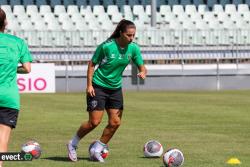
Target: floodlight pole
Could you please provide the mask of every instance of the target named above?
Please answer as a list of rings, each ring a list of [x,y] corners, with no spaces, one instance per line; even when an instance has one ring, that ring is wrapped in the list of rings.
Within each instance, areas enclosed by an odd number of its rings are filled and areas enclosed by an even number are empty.
[[[156,0],[151,0],[151,25],[152,27],[156,27],[156,12],[157,10],[156,11],[157,6],[156,2],[157,4]]]

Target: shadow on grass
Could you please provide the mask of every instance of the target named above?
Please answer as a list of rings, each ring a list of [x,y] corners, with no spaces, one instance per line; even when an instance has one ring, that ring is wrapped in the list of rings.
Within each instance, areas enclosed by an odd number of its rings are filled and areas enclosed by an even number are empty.
[[[138,158],[147,159],[161,159],[161,157],[146,157],[142,156]]]
[[[68,162],[72,163],[73,162],[69,160],[68,157],[59,157],[53,156],[55,157],[50,157],[40,158],[42,159],[54,161]],[[78,160],[84,160],[89,161],[89,158],[88,157],[84,157],[82,158],[78,158]]]

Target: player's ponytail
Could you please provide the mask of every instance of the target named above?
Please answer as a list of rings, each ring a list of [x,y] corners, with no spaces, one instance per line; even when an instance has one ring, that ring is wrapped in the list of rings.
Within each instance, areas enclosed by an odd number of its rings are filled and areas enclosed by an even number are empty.
[[[5,26],[6,16],[5,12],[0,8],[0,30],[4,30]]]
[[[116,28],[112,34],[109,38],[110,39],[114,38],[118,38],[120,37],[120,33],[123,32],[124,32],[128,29],[126,28],[136,28],[135,24],[131,21],[124,19],[122,19],[118,24]]]

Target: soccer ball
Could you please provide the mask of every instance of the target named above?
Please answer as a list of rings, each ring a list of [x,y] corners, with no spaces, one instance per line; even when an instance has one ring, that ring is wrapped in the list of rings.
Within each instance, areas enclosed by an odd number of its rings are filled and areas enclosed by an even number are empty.
[[[103,151],[102,149],[101,155],[103,159],[107,158],[109,154],[109,150],[108,145],[105,145]],[[95,141],[91,143],[89,147],[89,155],[91,158],[91,151],[90,151],[92,147],[95,143],[96,142],[98,141]]]
[[[26,153],[30,153],[31,154],[33,158],[38,159],[40,157],[42,150],[41,152],[41,148],[39,144],[39,143],[33,140],[29,140],[29,141],[23,144],[21,148],[21,151]]]
[[[183,165],[184,161],[184,157],[182,152],[180,150],[173,148],[175,149],[171,149],[166,152],[163,156],[163,162],[166,167],[178,167],[182,165]]]
[[[146,157],[159,157],[161,156],[163,152],[163,148],[161,144],[159,144],[161,143],[155,140],[151,140],[149,141],[145,144],[143,150],[145,158]]]

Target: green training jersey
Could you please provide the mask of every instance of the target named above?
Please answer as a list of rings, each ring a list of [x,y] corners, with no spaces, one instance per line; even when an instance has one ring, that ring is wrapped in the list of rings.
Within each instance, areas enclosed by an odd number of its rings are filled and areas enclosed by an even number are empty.
[[[18,63],[22,63],[31,62],[32,60],[27,44],[21,39],[15,36],[8,34],[0,33],[0,107],[5,107],[20,110],[20,100],[17,83],[17,69]]]
[[[113,89],[120,88],[122,85],[122,74],[126,67],[130,62],[131,59],[137,66],[139,66],[144,64],[141,54],[139,46],[135,43],[129,43],[126,48],[121,48],[117,43],[115,39],[111,39],[104,42],[98,46],[92,58],[92,62],[95,64],[98,64],[98,68],[95,71],[93,77],[93,83],[98,85],[109,89]]]

